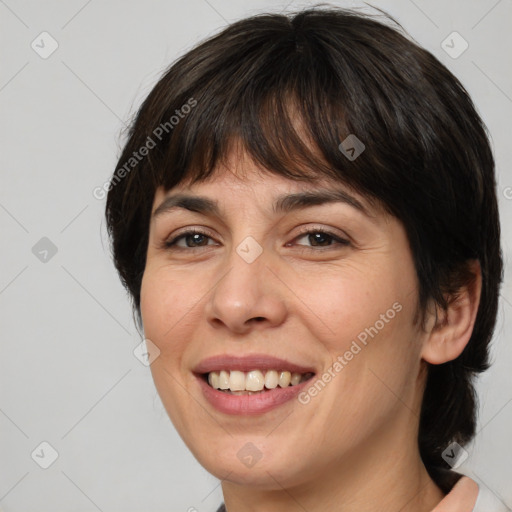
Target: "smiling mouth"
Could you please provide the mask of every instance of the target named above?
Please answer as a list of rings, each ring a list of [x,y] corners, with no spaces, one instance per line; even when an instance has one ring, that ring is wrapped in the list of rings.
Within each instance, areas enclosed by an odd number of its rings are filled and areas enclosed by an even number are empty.
[[[219,391],[234,395],[251,395],[264,393],[273,389],[292,387],[302,383],[310,379],[315,375],[311,372],[303,373],[292,372],[284,370],[254,370],[247,372],[235,370],[222,370],[201,374],[202,378],[213,388]]]

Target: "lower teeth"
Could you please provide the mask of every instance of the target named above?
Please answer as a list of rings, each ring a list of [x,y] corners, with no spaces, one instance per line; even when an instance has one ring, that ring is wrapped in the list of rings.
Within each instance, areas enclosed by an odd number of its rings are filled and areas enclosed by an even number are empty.
[[[259,394],[268,391],[268,390],[264,388],[263,390],[257,391],[239,391],[223,390],[219,389],[218,391],[220,391],[231,394],[236,395],[248,395]]]

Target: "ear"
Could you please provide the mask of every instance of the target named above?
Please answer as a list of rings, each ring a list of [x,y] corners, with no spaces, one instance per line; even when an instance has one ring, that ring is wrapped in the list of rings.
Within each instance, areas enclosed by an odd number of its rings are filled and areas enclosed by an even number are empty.
[[[436,321],[425,339],[421,355],[423,360],[432,364],[441,364],[456,359],[462,352],[466,346],[471,336],[476,318],[480,301],[482,283],[481,268],[478,260],[471,260],[470,269],[475,276],[471,283],[461,288],[455,297],[450,300],[446,311],[442,311],[436,306],[436,313],[440,313],[439,318],[436,314]]]

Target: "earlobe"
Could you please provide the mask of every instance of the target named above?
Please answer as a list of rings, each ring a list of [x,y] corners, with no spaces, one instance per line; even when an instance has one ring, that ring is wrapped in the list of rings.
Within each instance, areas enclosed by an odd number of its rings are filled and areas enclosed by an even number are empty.
[[[475,278],[460,289],[457,295],[450,300],[446,311],[441,310],[436,306],[437,313],[435,325],[431,328],[424,343],[422,353],[422,359],[431,364],[442,364],[455,359],[461,354],[469,341],[474,327],[480,301],[482,283],[481,268],[478,260],[471,260],[470,269]]]

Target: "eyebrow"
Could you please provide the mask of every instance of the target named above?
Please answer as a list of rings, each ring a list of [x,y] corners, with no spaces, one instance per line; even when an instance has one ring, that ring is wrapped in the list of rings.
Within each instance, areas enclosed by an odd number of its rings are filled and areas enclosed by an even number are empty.
[[[273,213],[288,213],[296,210],[313,206],[340,202],[347,204],[367,216],[372,217],[365,206],[357,199],[343,190],[337,189],[328,189],[282,195],[278,197],[273,205]],[[206,215],[221,216],[219,205],[217,201],[203,196],[199,196],[183,194],[178,194],[166,198],[156,209],[153,214],[153,218],[174,209],[179,208]]]

